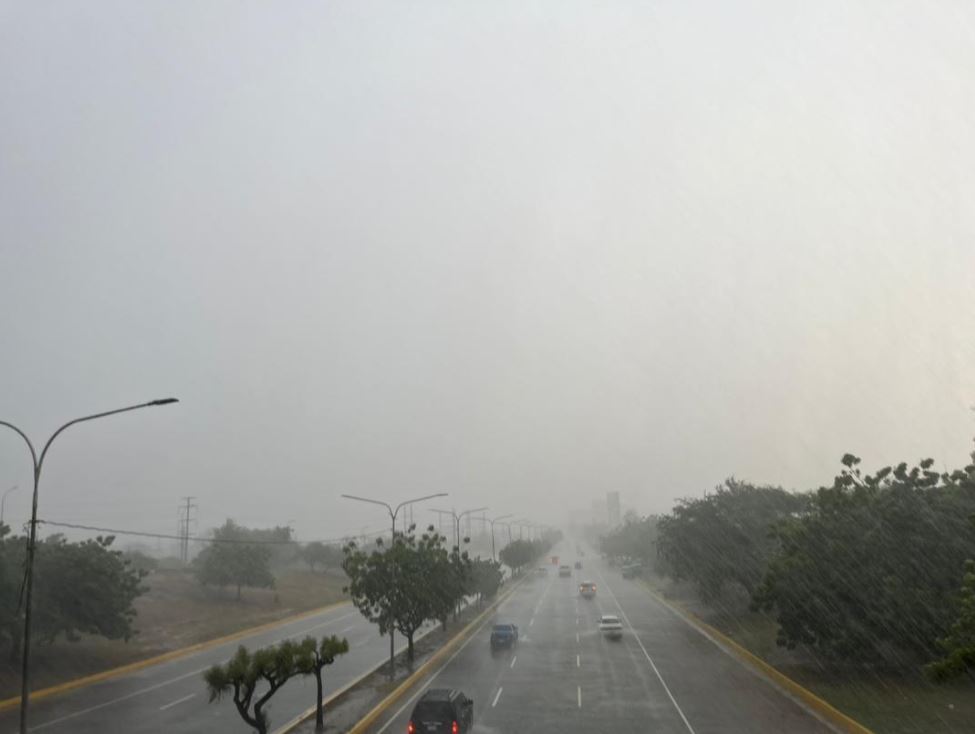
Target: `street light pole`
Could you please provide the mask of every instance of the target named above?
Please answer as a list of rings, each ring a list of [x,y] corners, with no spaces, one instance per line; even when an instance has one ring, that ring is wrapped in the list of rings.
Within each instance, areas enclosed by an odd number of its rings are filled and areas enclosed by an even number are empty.
[[[480,507],[463,511],[459,514],[452,510],[431,510],[438,513],[450,515],[453,519],[455,532],[455,544],[459,552],[460,546],[460,527],[462,518],[467,515],[489,509],[488,507]]]
[[[395,534],[396,518],[400,510],[405,506],[409,505],[437,497],[447,496],[447,493],[436,493],[404,501],[399,504],[394,508],[390,504],[383,501],[346,494],[341,494],[342,497],[353,500],[382,506],[386,508],[391,518],[391,526],[392,532],[390,544],[391,549],[395,541]],[[389,627],[390,645],[390,659],[389,672],[390,678],[394,678],[394,631],[393,626],[391,623]]]
[[[39,456],[26,433],[12,423],[0,420],[0,425],[8,427],[20,435],[25,442],[31,454],[33,466],[33,497],[25,569],[24,604],[24,628],[22,644],[22,666],[21,673],[22,681],[19,734],[27,734],[30,691],[30,658],[32,610],[33,569],[36,543],[39,480],[44,460],[52,443],[61,433],[72,425],[142,408],[160,406],[178,402],[177,398],[166,398],[81,417],[67,422],[55,431],[44,445]]]
[[[492,561],[496,561],[495,535],[494,528],[496,522],[513,517],[513,514],[507,514],[491,519],[487,519],[487,521],[490,525],[491,529],[492,551]],[[509,526],[509,533],[510,531],[510,524]]]
[[[4,516],[5,502],[7,495],[18,489],[18,485],[14,485],[4,492],[4,493],[0,499],[0,525],[3,525],[4,519],[3,521]]]

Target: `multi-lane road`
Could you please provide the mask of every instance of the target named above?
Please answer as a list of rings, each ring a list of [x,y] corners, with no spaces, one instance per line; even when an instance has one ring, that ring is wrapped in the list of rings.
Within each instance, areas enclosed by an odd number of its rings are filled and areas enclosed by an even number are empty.
[[[625,580],[591,556],[583,559],[587,567],[561,579],[554,572],[522,582],[489,619],[432,675],[382,717],[371,731],[404,733],[415,698],[429,687],[458,687],[475,700],[475,732],[651,731],[678,734],[780,734],[811,734],[831,731],[826,725],[764,678],[737,660],[652,596],[640,584]],[[116,678],[36,702],[32,707],[31,730],[50,734],[120,732],[238,733],[248,731],[230,701],[209,704],[200,674],[212,664],[228,659],[240,643],[253,648],[307,635],[336,634],[348,638],[352,650],[326,671],[326,693],[336,690],[387,658],[389,642],[348,603],[279,627]],[[314,704],[314,680],[290,681],[274,698],[269,709],[273,730]],[[515,622],[522,632],[516,650],[492,655],[489,649],[489,630],[493,621]],[[621,616],[626,627],[622,641],[605,640],[597,631],[597,620],[603,612]],[[0,734],[13,734],[17,728],[17,709],[0,713]],[[597,598],[588,601],[577,594],[580,580],[594,580],[597,585]]]
[[[541,733],[642,731],[681,734],[818,734],[832,730],[756,672],[752,671],[647,593],[638,583],[622,580],[617,572],[588,557],[584,569],[562,579],[553,572],[521,585],[475,635],[409,697],[382,716],[371,732],[404,734],[415,699],[429,687],[459,688],[474,700],[475,732],[536,732]],[[493,656],[489,649],[489,630],[493,621],[514,622],[521,629],[517,649]],[[621,615],[626,630],[620,642],[603,639],[597,631],[597,619],[602,613]],[[578,596],[578,582],[584,579],[597,582],[597,597],[589,601]]]
[[[333,634],[348,638],[351,650],[326,669],[326,696],[389,657],[388,638],[380,637],[375,626],[365,620],[351,604],[343,604],[318,614],[171,661],[151,666],[130,674],[34,702],[31,707],[30,730],[50,734],[104,734],[117,732],[126,734],[193,733],[238,733],[250,731],[237,714],[231,699],[209,704],[201,674],[213,664],[225,662],[242,643],[252,649],[292,638]],[[273,730],[315,704],[315,681],[308,678],[291,681],[276,694],[268,708]],[[11,734],[17,731],[19,714],[17,708],[0,713],[0,733]]]

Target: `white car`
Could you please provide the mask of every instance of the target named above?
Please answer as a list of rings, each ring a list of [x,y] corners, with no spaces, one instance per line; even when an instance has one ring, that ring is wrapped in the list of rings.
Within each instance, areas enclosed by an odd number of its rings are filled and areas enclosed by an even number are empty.
[[[602,615],[598,625],[600,631],[607,639],[621,639],[623,632],[623,626],[619,618],[614,615]]]

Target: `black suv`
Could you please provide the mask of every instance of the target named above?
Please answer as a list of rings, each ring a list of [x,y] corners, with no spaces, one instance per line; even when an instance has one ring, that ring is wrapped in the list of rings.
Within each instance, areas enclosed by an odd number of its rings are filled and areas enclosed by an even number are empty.
[[[456,689],[429,689],[421,698],[413,709],[407,729],[408,734],[465,734],[473,729],[473,701],[462,692]]]

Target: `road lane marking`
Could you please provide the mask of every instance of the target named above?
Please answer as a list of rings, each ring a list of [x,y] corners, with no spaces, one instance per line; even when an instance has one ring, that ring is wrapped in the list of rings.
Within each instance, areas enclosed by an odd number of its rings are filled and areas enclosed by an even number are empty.
[[[366,644],[370,642],[374,639],[374,635],[370,635],[353,643],[352,647],[358,647]]]
[[[575,622],[577,626],[579,623],[579,617],[576,617]]]
[[[356,628],[358,626],[356,625],[351,625],[346,627],[341,630],[339,630],[337,634],[344,634]]]
[[[31,727],[31,731],[37,731],[92,712],[158,689],[176,682],[190,677],[197,676],[213,666],[207,666],[159,683],[111,700],[66,715]]]
[[[534,617],[532,617],[529,623],[529,627],[532,627],[534,623]]]
[[[197,694],[193,693],[159,707],[159,710],[162,711],[189,700],[195,697]]]
[[[577,702],[578,708],[582,708],[581,686],[577,686]]]
[[[620,615],[630,629],[633,637],[637,642],[650,666],[664,689],[669,699],[674,706],[687,729],[690,734],[696,734],[670,690],[661,674],[619,602],[616,596],[606,583],[601,573],[597,572],[604,587],[608,591],[620,613]]]
[[[515,665],[517,658],[517,656],[514,656],[511,661],[509,668],[513,668]]]
[[[426,678],[426,682],[422,685],[417,685],[417,691],[405,701],[405,703],[389,718],[385,724],[376,731],[376,734],[383,734],[408,707],[423,693],[427,690],[429,686],[444,670],[478,635],[484,628],[491,619],[490,615],[485,618],[471,634],[467,639],[463,641],[460,645],[440,667]],[[514,597],[514,592],[510,595]]]
[[[299,636],[330,625],[353,616],[353,614],[349,613],[333,620],[329,620],[315,625],[304,630],[294,633],[294,634],[284,638],[280,641],[293,639]]]
[[[503,690],[503,687],[499,687],[499,688],[495,697],[491,705],[492,707],[496,706]]]
[[[580,656],[578,653],[576,657],[577,667],[581,667]]]
[[[578,645],[580,642],[580,637],[578,631],[576,634],[576,641]]]

